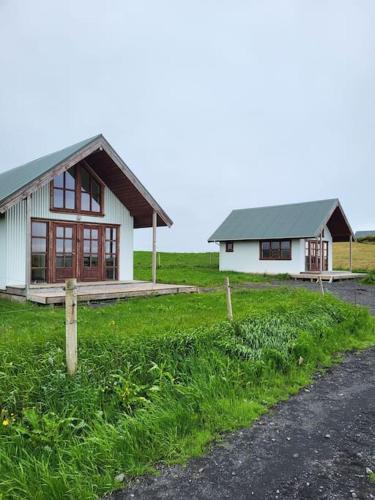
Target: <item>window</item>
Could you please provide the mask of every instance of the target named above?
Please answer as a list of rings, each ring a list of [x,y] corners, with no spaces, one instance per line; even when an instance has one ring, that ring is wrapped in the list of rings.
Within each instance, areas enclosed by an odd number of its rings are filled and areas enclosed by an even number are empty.
[[[118,260],[117,257],[117,240],[118,236],[117,233],[117,229],[113,227],[105,227],[105,265],[106,279],[111,280],[117,279]]]
[[[56,249],[56,269],[69,269],[73,267],[73,227],[56,225],[55,229],[56,235],[55,241]]]
[[[291,240],[267,240],[260,242],[260,260],[291,260]]]
[[[48,255],[48,224],[45,222],[33,221],[31,225],[31,281],[35,283],[42,282],[46,282],[48,278],[47,275],[48,263],[47,259]]]
[[[81,211],[90,212],[94,212],[98,213],[101,212],[101,186],[85,168],[81,168],[81,201],[80,205]]]
[[[227,241],[226,244],[225,251],[228,252],[233,252],[234,250],[234,242],[232,241]]]
[[[85,227],[83,231],[83,264],[85,268],[97,268],[99,260],[99,230],[96,228],[87,228]]]
[[[68,171],[66,171],[54,178],[53,183],[53,208],[57,209],[74,210],[76,207],[76,170],[74,166]]]
[[[55,177],[51,185],[51,210],[57,210],[102,215],[103,211],[102,194],[103,196],[103,185],[90,171],[90,169],[81,165],[77,165]]]

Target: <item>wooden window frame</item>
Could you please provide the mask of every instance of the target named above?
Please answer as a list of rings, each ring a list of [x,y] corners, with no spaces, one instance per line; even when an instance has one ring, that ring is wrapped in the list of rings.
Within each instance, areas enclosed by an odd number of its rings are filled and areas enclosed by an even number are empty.
[[[32,218],[31,222],[38,222],[47,224],[47,247],[46,261],[47,265],[46,272],[46,281],[42,283],[62,283],[56,279],[54,263],[55,253],[55,241],[54,228],[55,224],[62,225],[73,225],[75,229],[76,244],[74,248],[74,252],[76,256],[75,261],[75,273],[76,277],[79,282],[84,282],[83,272],[80,268],[79,259],[83,254],[83,237],[80,230],[85,226],[91,226],[94,228],[99,228],[100,244],[103,250],[101,253],[99,266],[101,279],[98,281],[107,282],[111,282],[118,281],[121,267],[120,258],[121,249],[120,245],[121,231],[121,224],[93,222],[78,222],[74,220],[64,220],[41,218]],[[106,275],[105,256],[105,228],[116,228],[116,255],[117,263],[115,267],[115,279],[107,279]],[[34,283],[31,279],[32,263],[32,233],[30,233],[30,284]]]
[[[45,281],[40,281],[40,283],[48,283],[50,278],[50,242],[49,225],[47,220],[32,219],[31,221],[30,240],[29,244],[30,248],[30,283],[37,283],[32,277],[33,269],[45,269]],[[46,240],[46,252],[33,252],[33,238],[37,238]],[[46,228],[46,236],[33,236],[33,223],[38,223],[45,224]],[[44,254],[45,256],[45,267],[36,267],[32,265],[33,254],[39,254],[37,255]]]
[[[292,241],[291,239],[287,239],[283,238],[285,239],[270,239],[260,240],[259,243],[259,260],[272,261],[291,261],[292,259]],[[281,243],[283,242],[289,242],[290,248],[290,253],[289,257],[286,258],[281,256]],[[270,257],[263,257],[262,247],[263,246],[261,245],[266,242],[270,244]],[[273,243],[277,242],[280,243],[279,244],[279,250],[280,256],[278,257],[273,257],[271,248]]]
[[[226,241],[225,244],[225,252],[228,253],[233,253],[234,251],[234,241]]]
[[[70,213],[83,215],[87,215],[95,217],[104,217],[104,196],[105,184],[93,170],[87,162],[83,161],[70,168],[76,168],[75,189],[75,209],[63,208],[54,207],[54,178],[50,183],[50,211],[58,213]],[[82,188],[81,173],[82,169],[85,169],[94,180],[99,184],[100,190],[100,211],[96,212],[97,211],[83,210],[81,208],[81,186]],[[65,185],[64,188],[55,188],[62,190],[65,194]],[[92,184],[90,179],[90,186]],[[59,174],[65,173],[65,171]],[[90,197],[91,199],[91,192]]]
[[[110,225],[104,225],[103,230],[103,241],[104,245],[103,250],[103,267],[104,265],[103,273],[104,278],[105,276],[105,281],[114,281],[118,280],[119,270],[119,244],[120,226]],[[113,240],[107,239],[106,234],[106,229],[113,229],[116,231],[115,250],[115,266],[107,266],[106,263],[106,259],[107,255],[113,255],[113,253],[106,252],[106,243]],[[107,267],[110,269],[114,269],[114,273],[115,277],[113,278],[107,278]]]

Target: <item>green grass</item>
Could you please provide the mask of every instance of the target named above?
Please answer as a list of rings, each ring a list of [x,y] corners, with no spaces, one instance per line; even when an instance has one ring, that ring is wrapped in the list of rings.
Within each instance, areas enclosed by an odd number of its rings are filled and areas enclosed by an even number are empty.
[[[360,241],[352,243],[352,256],[353,272],[375,272],[375,246],[374,242],[363,242]],[[337,242],[333,244],[333,265],[335,270],[349,270],[349,243],[344,242],[342,243]]]
[[[181,462],[192,456],[203,453],[208,442],[219,437],[220,433],[248,425],[274,403],[286,398],[308,382],[315,371],[339,360],[333,353],[375,344],[375,322],[365,310],[343,303],[328,295],[324,296],[305,291],[282,288],[275,290],[237,291],[233,293],[233,306],[236,323],[225,322],[225,299],[223,293],[138,299],[95,309],[79,306],[79,371],[73,379],[65,375],[63,310],[0,301],[0,392],[1,420],[10,425],[0,425],[0,497],[29,499],[96,498],[121,485],[115,481],[116,474],[125,473],[127,478],[153,470],[154,464]]]
[[[269,282],[277,278],[286,279],[287,275],[270,276],[270,275],[229,272],[224,273],[219,271],[219,256],[218,252],[204,253],[166,253],[160,253],[160,264],[157,271],[158,281],[163,283],[186,284],[194,285],[204,287],[214,287],[223,284],[224,278],[228,275],[231,283],[236,284],[255,282]],[[134,256],[135,279],[151,281],[151,252],[137,251]]]
[[[362,279],[362,282],[365,284],[371,285],[375,285],[375,271],[373,272],[371,272],[366,275],[365,278]]]

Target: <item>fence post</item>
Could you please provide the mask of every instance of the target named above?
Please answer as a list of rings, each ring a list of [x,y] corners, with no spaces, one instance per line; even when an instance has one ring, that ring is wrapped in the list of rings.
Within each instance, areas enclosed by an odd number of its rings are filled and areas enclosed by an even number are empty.
[[[232,302],[231,299],[231,289],[228,276],[227,278],[226,276],[225,281],[226,292],[227,312],[228,320],[233,322]]]
[[[319,277],[319,282],[321,290],[322,295],[326,294],[325,293],[322,279],[323,278]]]
[[[74,375],[77,369],[77,290],[77,279],[69,279],[65,281],[65,297],[66,319],[66,358],[67,370],[69,375]]]

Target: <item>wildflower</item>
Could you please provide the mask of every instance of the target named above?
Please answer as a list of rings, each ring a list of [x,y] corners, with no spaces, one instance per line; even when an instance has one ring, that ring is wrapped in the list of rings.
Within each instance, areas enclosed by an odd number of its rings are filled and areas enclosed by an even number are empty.
[[[7,418],[5,418],[2,423],[3,426],[8,426],[10,422],[9,421]]]

